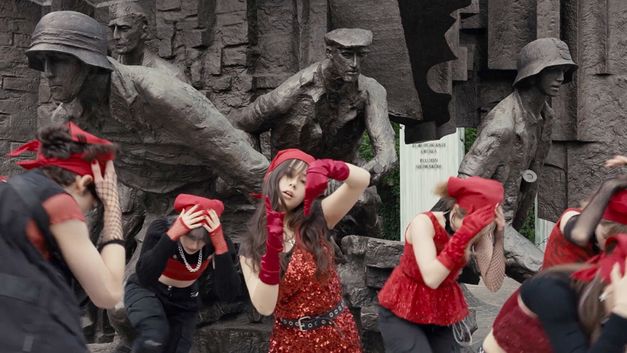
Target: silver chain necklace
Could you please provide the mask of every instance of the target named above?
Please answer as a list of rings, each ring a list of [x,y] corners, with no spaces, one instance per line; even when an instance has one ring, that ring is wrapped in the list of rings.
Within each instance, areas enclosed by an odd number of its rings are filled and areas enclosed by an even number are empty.
[[[196,272],[200,269],[202,262],[202,247],[200,250],[198,255],[198,259],[197,263],[196,268],[192,268],[188,262],[185,255],[184,251],[181,246],[180,242],[176,245],[178,245],[178,250],[181,257],[187,270],[192,273]]]

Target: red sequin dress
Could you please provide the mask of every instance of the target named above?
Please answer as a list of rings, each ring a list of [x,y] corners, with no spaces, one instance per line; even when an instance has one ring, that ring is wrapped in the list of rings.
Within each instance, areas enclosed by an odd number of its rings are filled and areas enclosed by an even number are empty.
[[[334,321],[335,325],[331,326],[322,326],[312,330],[302,331],[297,328],[287,327],[279,322],[280,318],[293,320],[305,316],[314,316],[326,314],[338,305],[342,298],[342,291],[340,282],[334,264],[330,267],[328,280],[322,282],[316,278],[316,264],[313,255],[300,247],[296,246],[294,250],[286,272],[279,284],[279,295],[274,314],[275,320],[272,333],[269,352],[290,352],[305,353],[332,352],[336,353],[361,352],[361,346],[357,329],[353,316],[349,309],[345,309]]]
[[[384,307],[402,319],[419,324],[430,324],[442,326],[447,326],[460,321],[469,313],[461,288],[456,281],[460,271],[451,274],[435,289],[428,287],[424,282],[416,261],[412,245],[406,242],[399,264],[392,273],[378,295],[380,305]],[[435,232],[433,239],[438,255],[449,240],[449,235],[440,224],[433,213],[427,212],[426,214],[432,222]]]
[[[549,235],[544,255],[543,265],[543,269],[562,264],[575,263],[579,263],[584,262],[598,254],[593,250],[592,242],[583,247],[579,246],[568,240],[560,230],[562,214]],[[581,211],[580,209],[572,208],[568,208],[564,213],[571,211]]]

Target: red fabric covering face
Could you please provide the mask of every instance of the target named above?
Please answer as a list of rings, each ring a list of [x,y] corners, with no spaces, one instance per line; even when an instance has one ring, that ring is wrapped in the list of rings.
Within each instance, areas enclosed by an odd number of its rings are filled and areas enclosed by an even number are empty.
[[[543,269],[546,269],[558,265],[572,263],[580,263],[585,262],[592,258],[598,254],[594,249],[592,243],[590,243],[584,247],[581,247],[568,240],[560,230],[563,215],[567,212],[574,211],[581,212],[581,209],[570,208],[566,210],[553,228],[548,239],[544,254]]]
[[[217,199],[210,199],[190,194],[180,194],[175,198],[174,205],[174,209],[180,212],[186,209],[193,207],[194,205],[198,205],[200,210],[206,210],[204,211],[214,210],[219,217],[221,216],[224,210],[224,206],[223,202]]]
[[[519,290],[516,290],[503,305],[493,324],[493,335],[499,346],[505,351],[509,353],[553,353],[549,339],[537,318],[533,318],[525,314],[520,308],[518,304]]]
[[[167,262],[164,270],[162,273],[162,275],[175,280],[186,281],[195,280],[199,278],[203,273],[207,267],[209,263],[209,258],[203,261],[199,270],[195,272],[189,272],[183,263],[174,259],[170,257]]]
[[[604,283],[610,284],[611,280],[610,274],[612,269],[615,264],[619,265],[621,274],[625,274],[625,260],[627,257],[627,234],[618,234],[618,235],[608,238],[606,242],[606,252],[605,252],[593,258],[586,262],[592,266],[578,271],[570,275],[575,279],[588,282],[593,280],[598,275]]]
[[[280,164],[288,160],[293,159],[297,159],[302,161],[308,164],[310,164],[316,159],[308,154],[298,149],[286,149],[278,152],[271,162],[265,175],[265,178],[267,178],[271,172],[275,170]]]
[[[447,186],[449,195],[455,199],[457,203],[468,212],[471,213],[475,210],[488,205],[495,205],[502,202],[504,195],[504,189],[502,184],[495,180],[473,176],[466,178],[450,177]]]
[[[622,224],[627,224],[627,190],[622,190],[622,191],[615,193],[611,198],[606,208],[602,218],[606,220],[616,222]]]
[[[88,175],[93,176],[90,163],[84,159],[83,153],[78,153],[72,154],[68,159],[48,158],[44,156],[40,149],[40,141],[36,140],[31,140],[9,153],[9,157],[16,157],[27,151],[37,152],[36,159],[17,162],[16,164],[28,170],[48,166],[56,166],[67,170],[81,176]],[[68,128],[73,142],[89,144],[112,145],[110,141],[100,138],[81,129],[76,125],[69,121]],[[106,162],[115,158],[110,152],[96,157],[96,159],[100,164],[101,170],[104,171]]]
[[[460,321],[469,313],[461,288],[455,280],[461,271],[451,272],[437,289],[432,289],[425,284],[415,258],[412,244],[405,242],[404,251],[399,264],[393,271],[386,283],[379,293],[378,298],[381,305],[389,310],[398,317],[414,323],[447,326]],[[442,251],[449,240],[449,235],[442,227],[432,212],[427,213],[432,223],[435,231],[434,240],[437,254]]]

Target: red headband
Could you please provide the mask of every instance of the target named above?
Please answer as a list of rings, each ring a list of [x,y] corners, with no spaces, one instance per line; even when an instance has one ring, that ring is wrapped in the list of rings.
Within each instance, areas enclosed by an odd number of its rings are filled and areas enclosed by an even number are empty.
[[[200,210],[208,211],[210,210],[214,210],[218,216],[221,216],[224,210],[224,205],[222,201],[215,199],[210,199],[194,195],[188,194],[178,194],[174,202],[174,209],[180,212],[186,209],[193,207],[194,205],[198,205]]]
[[[627,224],[627,190],[622,190],[614,194],[609,201],[602,218],[609,221],[616,222],[622,224]]]
[[[590,282],[598,275],[604,283],[609,284],[611,280],[610,274],[612,269],[615,264],[619,265],[621,274],[625,274],[625,260],[627,257],[627,234],[618,234],[607,239],[605,247],[606,251],[590,259],[586,263],[591,265],[591,266],[573,273],[571,277],[578,280],[586,282]]]
[[[495,180],[473,176],[466,178],[450,177],[447,184],[448,194],[456,200],[456,203],[470,213],[479,208],[489,205],[495,205],[503,201],[504,195],[504,189],[502,184]]]
[[[286,149],[278,152],[271,162],[268,168],[264,178],[267,178],[271,172],[272,172],[282,163],[288,160],[293,159],[297,159],[302,161],[308,164],[310,164],[316,159],[308,154],[298,149]]]
[[[10,157],[16,157],[28,151],[37,152],[34,160],[19,161],[16,164],[28,170],[48,166],[56,166],[68,170],[81,176],[85,175],[89,175],[93,176],[90,163],[84,157],[84,153],[77,153],[70,155],[68,159],[52,158],[48,158],[44,156],[40,149],[41,145],[40,141],[36,139],[27,142],[21,146],[11,151],[8,155]],[[95,136],[81,129],[73,123],[69,121],[68,126],[69,132],[71,136],[71,140],[78,143],[97,145],[112,145],[110,141]],[[102,170],[104,170],[106,161],[115,159],[113,153],[107,153],[96,156],[95,160],[99,162]]]

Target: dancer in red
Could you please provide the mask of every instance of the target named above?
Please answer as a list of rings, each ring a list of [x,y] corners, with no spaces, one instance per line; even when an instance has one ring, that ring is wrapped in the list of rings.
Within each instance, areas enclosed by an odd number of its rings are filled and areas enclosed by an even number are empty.
[[[121,300],[123,291],[122,283],[125,265],[125,251],[117,189],[117,178],[113,164],[115,146],[110,142],[85,132],[72,123],[40,129],[37,139],[28,142],[10,153],[13,158],[25,152],[36,152],[33,160],[21,160],[17,164],[30,171],[13,177],[0,184],[0,285],[0,352],[88,352],[81,326],[79,306],[72,289],[77,280],[94,304],[102,308],[111,308]],[[93,209],[99,201],[104,209],[103,228],[97,248],[91,241],[85,215]]]
[[[560,217],[549,237],[544,256],[543,268],[546,269],[561,264],[585,262],[602,251],[607,238],[620,233],[627,233],[627,189],[627,176],[618,176],[604,182],[583,210],[577,208],[567,209]]]
[[[347,163],[327,159],[317,160],[300,150],[290,149],[280,151],[272,161],[264,180],[263,193],[264,197],[250,223],[250,234],[242,243],[240,251],[242,268],[252,303],[261,314],[268,315],[274,313],[274,323],[269,352],[333,352],[361,352],[361,346],[354,318],[343,299],[332,248],[327,234],[353,206],[368,185],[370,177],[366,170]],[[320,201],[316,198],[326,190],[328,178],[344,182],[330,195]]]
[[[492,330],[483,343],[483,352],[492,353],[624,353],[627,346],[627,277],[624,270],[627,265],[627,235],[621,234],[607,240],[606,251],[585,264],[574,264],[558,266],[545,271],[524,282],[520,289],[512,294],[502,307],[494,322]]]
[[[480,272],[487,287],[495,292],[501,286],[504,276],[503,235],[505,223],[503,214],[499,204],[503,199],[503,185],[499,182],[478,177],[462,178],[451,177],[436,190],[440,196],[448,198],[451,205],[448,212],[427,212],[417,215],[407,228],[405,235],[405,248],[399,264],[394,270],[378,296],[380,305],[379,326],[387,352],[449,353],[454,350],[455,344],[451,326],[462,321],[469,313],[461,288],[455,280],[469,259],[471,249],[474,245]],[[495,224],[494,242],[491,237]]]

